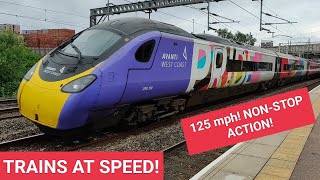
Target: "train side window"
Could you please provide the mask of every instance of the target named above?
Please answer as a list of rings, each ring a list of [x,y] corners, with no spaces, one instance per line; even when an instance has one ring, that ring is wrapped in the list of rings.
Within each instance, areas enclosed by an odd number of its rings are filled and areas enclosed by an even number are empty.
[[[285,70],[291,70],[289,71],[294,70],[295,66],[294,64],[285,64],[284,69]]]
[[[304,69],[304,65],[295,65],[294,68],[294,70],[303,70]]]
[[[135,54],[135,57],[137,61],[142,62],[144,63],[149,62],[150,59],[154,49],[155,45],[155,40],[150,40],[139,47]]]
[[[289,65],[287,64],[284,65],[284,70],[289,70]]]
[[[293,70],[292,65],[290,64],[285,64],[284,66],[284,70]]]
[[[257,71],[272,71],[272,63],[258,62],[257,64],[258,68],[257,66]]]
[[[247,61],[243,61],[243,71],[255,71],[255,62]]]
[[[216,68],[221,68],[222,67],[223,59],[223,54],[220,52],[218,52],[216,58]]]
[[[236,60],[230,60],[230,58],[227,62],[227,71],[230,72],[241,72],[242,70],[241,71],[242,67],[241,69],[242,65],[242,61]]]

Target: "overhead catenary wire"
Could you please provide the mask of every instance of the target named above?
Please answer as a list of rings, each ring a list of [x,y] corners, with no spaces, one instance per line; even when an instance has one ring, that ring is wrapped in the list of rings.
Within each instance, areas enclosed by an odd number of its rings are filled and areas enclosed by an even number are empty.
[[[194,23],[204,27],[206,27],[208,26],[197,22],[193,22],[192,20],[187,19],[174,15],[172,15],[172,14],[161,11],[158,10],[157,12],[164,14],[169,16],[174,17],[178,19],[183,20],[187,22]],[[123,0],[130,3],[134,3],[128,0]]]
[[[82,26],[69,23],[68,22],[54,21],[51,20],[38,18],[26,16],[15,14],[8,13],[2,12],[0,12],[0,14],[10,16],[22,18],[33,20],[47,22],[57,24],[66,25],[76,27],[87,28],[86,26]]]
[[[197,10],[198,11],[202,13],[203,14],[207,15],[207,13],[191,5],[189,6],[184,6],[186,7]],[[237,30],[234,28],[226,24],[221,23],[223,24],[222,25],[231,29],[236,32],[240,32],[241,31]],[[210,13],[210,17],[213,18],[218,21],[221,22],[220,20],[215,17],[211,14]]]
[[[165,12],[159,11],[157,11],[163,14],[177,18],[188,22],[193,23],[193,22],[194,21],[186,19],[170,14]],[[195,22],[194,23],[200,25],[204,27],[206,27],[208,26]]]
[[[173,17],[178,18],[176,19],[184,20],[184,21],[197,24],[203,27],[207,27],[207,25],[201,24],[202,23],[195,22],[191,20],[187,19],[174,15],[172,15],[172,14],[161,11],[158,10],[157,12]],[[242,32],[226,24],[222,23],[222,25],[236,32]],[[186,7],[198,10],[199,12],[203,13],[207,14],[206,13],[197,8],[196,8],[193,6],[183,6]],[[212,18],[218,21],[218,22],[222,22],[220,20],[215,17],[211,14],[210,13],[210,18]],[[243,25],[239,23],[238,24],[247,29],[250,31],[248,28]],[[128,0],[124,0],[124,1],[130,3],[134,3]]]
[[[296,29],[296,31],[300,34],[298,35],[304,36],[306,39],[309,38],[303,35],[304,34],[303,31],[299,30],[294,24],[290,24],[292,27]],[[264,4],[262,5],[271,12],[275,14],[277,16],[279,16],[277,13],[270,8]],[[258,1],[261,3],[261,1],[259,0]]]
[[[295,28],[297,27],[292,23],[289,23],[292,27],[296,29],[296,31],[300,34],[298,35],[305,36],[303,37],[307,39],[307,37],[302,34],[304,33],[299,32],[301,31],[297,29],[299,28]],[[262,6],[269,10],[271,12],[275,14],[277,16],[275,17],[280,17],[277,13],[270,8],[264,4],[262,4]],[[263,3],[259,0],[257,1],[260,3]]]
[[[79,17],[82,18],[88,19],[89,17],[77,14],[71,13],[60,11],[49,9],[33,6],[21,4],[13,2],[9,2],[0,0],[0,3],[2,3],[14,5],[24,7],[35,9],[41,10],[46,12],[50,12],[62,14],[73,16]]]
[[[246,9],[234,2],[235,1],[229,0],[229,2],[230,2],[243,10],[250,14],[256,18],[260,20],[260,17],[257,16],[252,13]],[[293,38],[291,39],[298,40],[290,36],[289,35],[278,28],[272,25],[269,25],[281,33],[287,36]],[[262,21],[265,23],[266,23],[264,20]]]

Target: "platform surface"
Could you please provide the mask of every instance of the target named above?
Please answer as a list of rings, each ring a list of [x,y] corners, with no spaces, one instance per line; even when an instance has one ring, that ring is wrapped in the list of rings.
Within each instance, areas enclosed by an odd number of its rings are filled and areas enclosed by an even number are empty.
[[[317,122],[315,125],[311,125],[260,138],[246,142],[237,144],[220,158],[210,164],[191,179],[194,180],[198,179],[205,180],[249,180],[253,179],[260,180],[267,180],[272,179],[276,180],[295,179],[320,179],[320,122],[318,117],[320,112],[320,86],[309,92],[310,97]]]

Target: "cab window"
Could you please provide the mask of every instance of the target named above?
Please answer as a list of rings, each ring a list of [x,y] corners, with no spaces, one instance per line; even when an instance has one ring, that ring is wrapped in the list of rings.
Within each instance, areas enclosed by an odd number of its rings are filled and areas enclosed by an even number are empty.
[[[155,45],[155,40],[151,40],[149,41],[148,41],[139,47],[135,54],[135,57],[137,61],[144,63],[149,62],[153,52]]]
[[[100,56],[103,53],[107,51],[117,43],[121,38],[121,36],[117,34],[110,31],[99,29],[94,29],[90,30],[87,30],[80,34],[72,43],[73,44],[70,43],[60,51],[65,53],[73,55],[77,55],[78,54],[74,48],[73,49],[72,44],[76,46],[83,56],[96,57]]]
[[[221,68],[222,67],[223,59],[223,54],[219,52],[218,51],[216,58],[216,68]]]

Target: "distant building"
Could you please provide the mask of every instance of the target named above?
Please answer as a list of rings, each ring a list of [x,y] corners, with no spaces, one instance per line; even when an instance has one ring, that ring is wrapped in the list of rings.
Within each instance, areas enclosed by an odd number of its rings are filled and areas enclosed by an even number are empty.
[[[20,25],[8,24],[0,24],[0,31],[4,31],[4,30],[13,32],[17,34],[20,34]]]
[[[283,53],[287,53],[293,55],[306,58],[320,59],[320,43],[306,43],[308,42],[301,44],[295,44],[281,43],[280,46],[266,47],[265,48],[270,50]]]
[[[262,41],[261,44],[261,48],[269,48],[273,47],[273,41]]]
[[[27,45],[27,47],[33,50],[33,52],[42,54],[43,55],[47,54],[49,52],[53,49],[60,45],[62,43],[66,41],[70,38],[75,35],[75,30],[65,29],[45,29],[43,30],[22,30],[22,34]]]

